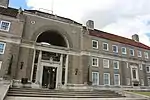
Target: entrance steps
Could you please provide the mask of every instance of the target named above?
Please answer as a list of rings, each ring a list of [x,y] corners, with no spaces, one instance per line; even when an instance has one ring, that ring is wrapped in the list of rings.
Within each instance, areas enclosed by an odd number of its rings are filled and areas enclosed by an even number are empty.
[[[10,88],[7,94],[6,99],[6,100],[10,100],[12,99],[8,99],[13,97],[16,98],[18,97],[19,98],[23,97],[21,98],[37,98],[35,97],[42,98],[122,98],[124,97],[120,95],[122,94],[118,94],[113,91],[105,90],[101,90],[85,91],[81,91],[65,90],[55,90],[45,89],[41,89],[25,88]],[[20,99],[23,100],[25,99]]]

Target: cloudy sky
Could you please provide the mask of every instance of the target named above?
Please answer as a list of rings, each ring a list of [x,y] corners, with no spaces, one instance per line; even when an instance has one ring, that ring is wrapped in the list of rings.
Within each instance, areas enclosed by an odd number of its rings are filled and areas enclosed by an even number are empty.
[[[10,6],[13,7],[19,8],[21,6],[22,8],[29,9],[36,9],[44,11],[51,13],[53,11],[54,14],[65,17],[70,18],[83,24],[89,19],[93,20],[95,23],[95,28],[108,32],[122,36],[126,37],[131,38],[131,35],[136,34],[138,34],[141,42],[150,46],[150,0],[10,0]]]

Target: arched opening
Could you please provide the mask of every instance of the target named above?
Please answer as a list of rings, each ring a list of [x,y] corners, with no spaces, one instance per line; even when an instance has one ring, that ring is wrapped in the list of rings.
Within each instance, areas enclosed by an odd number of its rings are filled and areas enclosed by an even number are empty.
[[[66,58],[67,60],[67,56],[66,54],[62,54],[58,53],[55,51],[46,51],[36,50],[35,53],[33,73],[32,78],[32,82],[36,82],[40,84],[44,88],[49,88],[53,89],[56,88],[57,84],[62,84],[62,86],[65,82],[65,75],[66,71],[65,71],[67,63]],[[46,45],[48,49],[51,46],[67,47],[69,47],[68,44],[67,40],[65,40],[65,39],[61,34],[56,31],[52,30],[48,31],[46,31],[40,34],[37,38],[36,42],[40,44],[42,45],[40,46]]]
[[[44,32],[38,36],[37,41],[35,42],[40,43],[49,43],[51,45],[65,47],[67,47],[67,45],[66,41],[62,35],[61,35],[56,31],[47,31],[45,32]]]

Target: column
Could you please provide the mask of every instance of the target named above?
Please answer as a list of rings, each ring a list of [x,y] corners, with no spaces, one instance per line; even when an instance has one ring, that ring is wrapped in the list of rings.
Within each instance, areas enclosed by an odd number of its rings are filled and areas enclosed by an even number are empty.
[[[41,69],[40,71],[41,67],[40,69],[41,65],[41,63],[40,65],[42,56],[42,51],[39,52],[38,63],[37,68],[36,79],[36,83],[40,84],[40,75],[41,77],[40,73],[41,75]]]
[[[68,81],[68,57],[69,55],[66,56],[66,57],[65,70],[65,85],[67,85]]]
[[[61,55],[60,60],[60,65],[57,70],[56,83],[56,88],[60,89],[59,88],[61,87],[62,83],[62,72],[63,60],[63,55]]]
[[[34,65],[35,57],[36,53],[36,49],[34,49],[33,57],[32,66],[31,74],[30,81],[32,82],[33,75]]]

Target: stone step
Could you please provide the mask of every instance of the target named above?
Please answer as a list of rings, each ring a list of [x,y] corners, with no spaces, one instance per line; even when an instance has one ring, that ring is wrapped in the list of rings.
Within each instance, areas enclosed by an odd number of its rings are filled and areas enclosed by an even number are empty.
[[[9,90],[8,95],[18,94],[22,94],[26,95],[31,94],[46,95],[78,95],[91,96],[100,96],[101,95],[106,96],[104,95],[110,96],[114,95],[115,96],[121,96],[121,95],[113,93],[111,94],[112,93],[106,94],[103,93],[103,94],[94,93],[96,94],[92,93],[91,94],[79,93],[47,93],[35,92],[37,93],[31,92],[10,92]]]
[[[119,98],[122,96],[110,95],[112,96],[102,95],[93,96],[85,95],[87,96],[81,95],[46,95],[32,94],[27,94],[29,95],[21,94],[13,94],[9,95],[9,94],[6,96],[11,96],[24,97],[38,97],[51,98]]]

